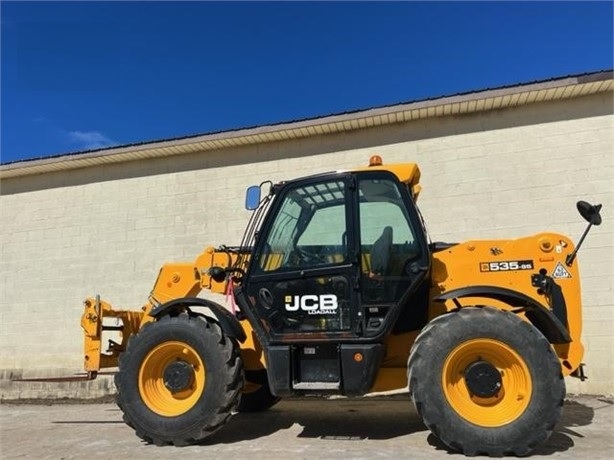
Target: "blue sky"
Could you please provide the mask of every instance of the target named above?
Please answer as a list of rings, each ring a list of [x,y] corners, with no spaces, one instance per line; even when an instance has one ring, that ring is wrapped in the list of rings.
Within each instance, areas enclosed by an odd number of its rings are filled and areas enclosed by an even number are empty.
[[[138,142],[144,142],[327,115],[457,93],[613,68],[613,2],[222,2],[1,2],[1,142],[0,159],[3,163]]]

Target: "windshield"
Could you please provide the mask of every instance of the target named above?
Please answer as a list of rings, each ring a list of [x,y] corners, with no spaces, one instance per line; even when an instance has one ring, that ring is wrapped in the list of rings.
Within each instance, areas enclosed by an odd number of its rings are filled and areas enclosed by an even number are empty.
[[[266,272],[286,268],[296,268],[305,262],[317,265],[340,262],[347,259],[343,242],[346,230],[345,185],[342,180],[335,180],[301,186],[290,191],[283,199],[262,250],[258,265],[259,269]]]

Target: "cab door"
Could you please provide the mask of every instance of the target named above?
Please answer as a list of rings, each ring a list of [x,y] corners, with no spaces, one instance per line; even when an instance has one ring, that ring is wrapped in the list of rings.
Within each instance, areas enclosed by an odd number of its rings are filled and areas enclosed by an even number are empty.
[[[250,307],[267,333],[270,343],[309,341],[333,337],[352,337],[356,335],[357,313],[357,292],[352,288],[358,272],[357,259],[350,256],[356,240],[350,223],[354,214],[353,179],[350,175],[335,174],[308,179],[284,186],[276,197],[269,218],[261,230],[252,258],[245,288]]]
[[[380,171],[357,174],[357,221],[360,261],[360,274],[357,289],[359,293],[359,314],[362,329],[361,335],[366,338],[378,339],[393,328],[406,330],[417,329],[425,314],[428,296],[428,284],[426,276],[430,266],[430,258],[425,235],[417,210],[406,185],[400,182],[391,173]]]

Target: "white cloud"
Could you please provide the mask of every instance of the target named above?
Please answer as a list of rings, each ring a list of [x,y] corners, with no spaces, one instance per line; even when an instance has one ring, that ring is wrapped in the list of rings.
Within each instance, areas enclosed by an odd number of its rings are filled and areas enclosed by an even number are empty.
[[[68,137],[71,142],[79,145],[83,149],[94,149],[107,147],[118,144],[117,142],[97,131],[68,131]]]

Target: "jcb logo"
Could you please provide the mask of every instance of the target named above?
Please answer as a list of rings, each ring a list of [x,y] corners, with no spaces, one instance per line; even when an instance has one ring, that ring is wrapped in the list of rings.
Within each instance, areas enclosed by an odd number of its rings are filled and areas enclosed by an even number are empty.
[[[286,310],[292,312],[300,310],[307,312],[310,314],[328,314],[335,313],[338,307],[337,296],[332,294],[325,294],[323,295],[285,296],[285,306]]]

